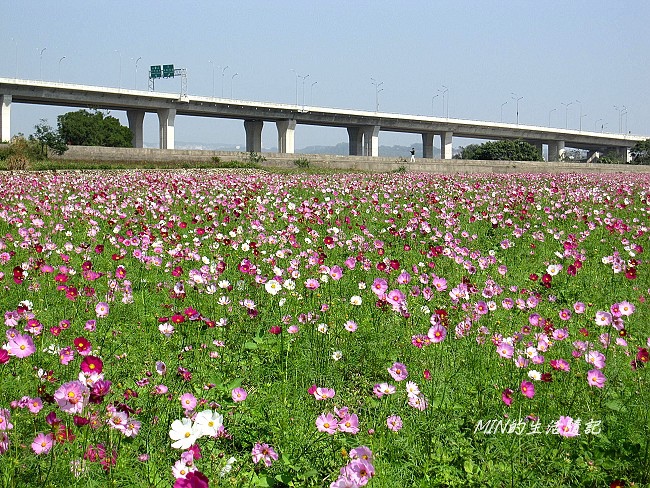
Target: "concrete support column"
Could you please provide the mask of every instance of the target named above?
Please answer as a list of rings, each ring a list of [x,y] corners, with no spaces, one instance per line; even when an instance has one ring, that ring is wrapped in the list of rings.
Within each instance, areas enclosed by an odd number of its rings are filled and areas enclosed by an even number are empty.
[[[422,133],[423,154],[423,158],[433,159],[434,155],[433,153],[434,145],[434,133]]]
[[[0,95],[0,142],[9,142],[11,138],[10,125],[10,112],[12,99],[12,95]]]
[[[452,159],[453,155],[452,154],[452,144],[453,132],[449,131],[440,134],[441,144],[441,159]]]
[[[145,110],[127,110],[127,116],[130,130],[132,134],[132,146],[135,148],[143,148],[143,122],[145,114]]]
[[[349,127],[347,128],[349,139],[349,155],[355,156],[359,156],[363,154],[363,131],[358,127]]]
[[[379,126],[367,126],[363,128],[364,146],[364,155],[366,156],[377,157],[379,144],[378,139]]]
[[[278,153],[286,153],[293,154],[295,151],[295,134],[296,120],[281,120],[276,122],[278,134]]]
[[[536,148],[540,155],[543,155],[543,145],[542,141],[540,141],[534,140],[536,141],[529,141],[531,145],[532,145]]]
[[[565,141],[548,141],[548,162],[556,161],[560,161],[564,155],[565,149]]]
[[[246,152],[252,152],[261,153],[262,149],[262,137],[263,121],[259,120],[245,120],[244,124],[246,135]]]
[[[159,145],[160,149],[174,149],[174,126],[176,111],[176,109],[161,109],[157,111],[159,122]]]

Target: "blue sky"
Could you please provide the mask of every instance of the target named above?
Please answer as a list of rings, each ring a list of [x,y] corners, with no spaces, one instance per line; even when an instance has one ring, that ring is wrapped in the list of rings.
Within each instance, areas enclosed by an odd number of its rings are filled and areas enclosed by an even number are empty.
[[[296,80],[299,103],[328,107],[375,110],[375,90],[371,77],[381,84],[379,111],[443,116],[443,87],[450,117],[495,121],[516,122],[516,98],[519,98],[519,123],[579,129],[593,130],[605,124],[605,131],[650,135],[650,63],[646,62],[650,47],[647,20],[650,16],[650,3],[645,0],[498,1],[494,0],[385,1],[347,0],[186,1],[0,0],[0,73],[2,77],[46,80],[146,90],[148,66],[167,63],[187,69],[189,95],[234,97],[240,99],[288,103],[296,102]],[[176,117],[176,141],[244,144],[245,135],[242,121]],[[41,117],[56,126],[56,116],[71,109],[13,104],[12,109],[12,132],[31,133]],[[297,126],[295,147],[348,141],[345,129]],[[380,144],[409,144],[420,141],[418,135],[380,132]],[[157,117],[149,113],[145,118],[145,142],[157,143]],[[179,92],[179,79],[158,81],[156,91]],[[276,129],[268,124],[263,133],[263,146],[276,145]],[[126,124],[125,113],[111,113]],[[627,113],[619,117],[623,106]]]

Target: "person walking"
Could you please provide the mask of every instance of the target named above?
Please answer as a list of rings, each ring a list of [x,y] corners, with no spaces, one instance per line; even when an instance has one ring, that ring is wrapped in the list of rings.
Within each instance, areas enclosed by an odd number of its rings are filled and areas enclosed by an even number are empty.
[[[415,150],[413,147],[410,151],[411,156],[410,161],[411,162],[415,162]]]

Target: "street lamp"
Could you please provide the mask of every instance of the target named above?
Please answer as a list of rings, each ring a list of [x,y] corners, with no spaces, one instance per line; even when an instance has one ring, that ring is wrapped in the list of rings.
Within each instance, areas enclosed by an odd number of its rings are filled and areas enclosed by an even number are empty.
[[[549,111],[548,120],[548,127],[551,127],[551,114],[558,109],[554,108],[553,109]]]
[[[221,98],[225,97],[224,96],[224,78],[225,72],[229,67],[230,66],[225,66],[222,70],[222,79],[221,94]]]
[[[449,103],[448,96],[449,88],[442,84],[442,88],[444,88],[444,90],[437,90],[442,93],[443,97],[443,116],[445,113],[445,99],[446,101],[446,117],[448,120],[449,116]]]
[[[379,92],[383,91],[384,90],[379,88],[383,85],[383,82],[378,82],[373,78],[371,78],[371,84],[375,85],[376,99],[376,112],[378,112],[379,106],[379,101],[378,96]]]
[[[114,52],[117,52],[119,56],[120,61],[119,66],[119,74],[118,89],[121,89],[121,80],[122,62],[122,58],[121,51],[116,49]]]
[[[212,61],[210,60],[208,60],[209,63],[212,67],[212,96],[214,99],[215,93],[215,67]]]
[[[298,79],[300,75],[293,69],[291,69],[295,76],[295,104],[297,107],[298,103]]]
[[[304,108],[305,102],[305,81],[310,75],[308,74],[304,76],[300,76],[301,79],[302,77],[302,93],[303,91],[302,98],[302,104]]]
[[[580,107],[579,112],[579,129],[581,132],[581,124],[583,116],[582,111],[582,105],[581,101],[577,100],[576,99],[576,103],[578,103]]]
[[[235,77],[239,75],[240,74],[236,73],[232,75],[231,80],[231,93],[230,98],[233,99],[233,82]]]
[[[597,120],[594,123],[594,132],[597,132],[597,128],[598,122],[602,122],[603,120],[602,118]]]
[[[519,110],[518,105],[519,107],[519,101],[523,99],[524,98],[523,96],[519,97],[514,93],[511,93],[512,97],[512,99],[516,101],[516,120],[517,126],[519,123]]]
[[[435,115],[434,106],[434,100],[441,94],[437,93],[439,94],[434,95],[431,100],[432,111],[432,115]],[[443,113],[444,111],[444,105],[443,107]],[[444,116],[444,113],[443,114]]]
[[[142,58],[141,56],[137,58],[135,62],[135,66],[134,85],[134,89],[137,89],[137,77],[138,67],[138,63]]]
[[[62,56],[59,60],[58,65],[58,80],[60,83],[61,79],[61,63],[65,58],[66,60],[66,56]]]
[[[316,81],[314,82],[312,82],[310,92],[310,102],[312,106],[314,105],[313,100],[313,90],[314,86],[319,82]]]
[[[565,129],[568,129],[568,108],[574,103],[572,102],[567,103],[561,102],[559,103],[565,107]]]
[[[40,59],[39,70],[40,78],[41,82],[43,80],[42,71],[42,59],[44,51],[46,51],[47,48],[42,48],[40,52]]]
[[[503,108],[508,102],[506,101],[501,104],[500,117],[500,121],[502,124],[503,120]]]
[[[627,114],[627,110],[625,106],[623,106],[620,109],[616,106],[613,107],[619,112],[619,133],[621,133],[623,132],[622,123],[622,118],[624,114]]]

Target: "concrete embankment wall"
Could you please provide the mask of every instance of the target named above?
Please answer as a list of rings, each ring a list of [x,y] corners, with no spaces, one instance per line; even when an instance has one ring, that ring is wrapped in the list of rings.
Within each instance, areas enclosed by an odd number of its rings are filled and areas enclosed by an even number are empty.
[[[650,166],[593,164],[593,163],[506,161],[488,161],[425,159],[419,158],[413,163],[395,158],[306,154],[262,153],[265,160],[260,166],[295,168],[294,161],[298,159],[307,159],[312,167],[319,167],[346,170],[355,170],[385,172],[397,170],[403,167],[410,172],[455,173],[538,173],[542,172],[559,173],[565,172],[586,173],[610,173],[625,172],[650,173]],[[138,148],[119,148],[72,146],[61,156],[50,156],[54,159],[71,160],[136,162],[140,161],[155,162],[210,162],[214,156],[223,161],[248,161],[250,153],[197,150]]]

